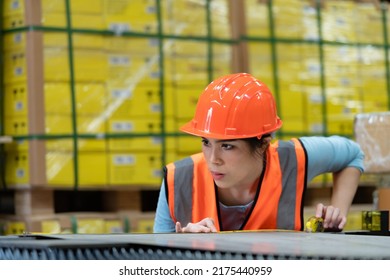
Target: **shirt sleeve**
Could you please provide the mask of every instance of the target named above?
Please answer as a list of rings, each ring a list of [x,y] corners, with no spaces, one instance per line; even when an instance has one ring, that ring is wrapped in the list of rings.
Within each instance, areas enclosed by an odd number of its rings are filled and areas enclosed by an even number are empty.
[[[170,215],[170,213],[166,197],[166,194],[164,184],[164,180],[161,185],[156,211],[154,223],[154,227],[153,229],[154,233],[160,233],[175,232],[175,224]]]
[[[323,137],[319,136],[312,136],[308,137],[301,137],[300,139],[307,153],[308,161],[308,182],[312,180],[315,177],[321,174],[331,172],[336,172],[348,167],[355,167],[363,173],[364,171],[364,154],[359,145],[354,141],[344,137],[338,136]]]

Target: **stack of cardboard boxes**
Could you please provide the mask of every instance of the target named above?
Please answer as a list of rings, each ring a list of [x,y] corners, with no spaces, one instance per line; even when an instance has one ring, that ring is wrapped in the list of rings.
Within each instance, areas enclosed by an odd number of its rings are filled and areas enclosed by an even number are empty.
[[[172,1],[90,0],[4,0],[3,4],[3,47],[4,117],[2,121],[4,135],[11,136],[14,141],[4,144],[5,183],[7,188],[15,190],[14,201],[15,214],[10,220],[25,222],[26,231],[37,230],[36,220],[52,220],[55,210],[54,190],[128,190],[131,195],[134,190],[147,189],[156,190],[160,187],[163,163],[200,150],[200,140],[177,135],[178,127],[188,120],[194,110],[199,93],[209,81],[210,76],[216,76],[231,72],[231,45],[229,41],[214,45],[215,57],[210,52],[212,43],[209,39],[213,32],[226,39],[230,37],[230,30],[227,0],[214,1],[209,6],[193,1],[182,1],[178,4]],[[210,68],[209,57],[213,57],[214,67]],[[125,195],[130,200],[138,197]]]

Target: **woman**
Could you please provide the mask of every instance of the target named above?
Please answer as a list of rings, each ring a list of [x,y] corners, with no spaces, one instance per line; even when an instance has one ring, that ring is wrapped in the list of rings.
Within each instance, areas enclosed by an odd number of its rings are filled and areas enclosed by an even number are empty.
[[[315,216],[324,218],[324,228],[328,231],[340,231],[345,226],[349,209],[357,189],[360,176],[363,171],[364,154],[356,143],[346,138],[337,136],[327,137],[303,137],[286,141],[276,141],[271,143],[273,133],[282,126],[282,122],[278,116],[273,96],[266,85],[247,73],[239,73],[225,76],[213,81],[204,91],[199,98],[194,118],[182,127],[182,131],[202,138],[202,152],[167,165],[164,170],[164,178],[161,188],[155,217],[154,232],[215,232],[231,230],[248,230],[271,229],[304,230],[303,219],[304,193],[307,185],[315,176],[329,172],[333,173],[333,186],[331,205],[317,204]]]

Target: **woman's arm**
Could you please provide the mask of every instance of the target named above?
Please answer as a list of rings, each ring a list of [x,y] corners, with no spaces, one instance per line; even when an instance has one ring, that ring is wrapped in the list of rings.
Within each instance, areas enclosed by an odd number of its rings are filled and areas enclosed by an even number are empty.
[[[333,173],[333,188],[330,206],[324,206],[321,202],[316,208],[316,217],[324,217],[324,228],[329,230],[336,231],[343,229],[347,221],[347,215],[358,186],[359,180],[361,173],[359,170],[353,167],[348,167],[340,171]]]
[[[364,172],[364,154],[359,145],[355,142],[347,138],[338,136],[322,137],[313,136],[311,137],[302,137],[300,139],[307,153],[308,161],[308,168],[307,181],[310,182],[315,177],[321,174],[338,172],[347,167],[354,167],[362,173]]]
[[[320,202],[316,208],[316,217],[324,217],[324,225],[325,229],[335,231],[342,230],[347,221],[347,215],[351,204],[357,189],[360,177],[364,169],[363,161],[364,155],[358,144],[346,138],[337,136],[330,137],[304,137],[301,140],[307,152],[308,158],[308,181],[318,175],[329,172],[333,173],[333,188],[331,200],[331,205],[326,206]]]
[[[164,184],[165,186],[164,182],[162,182],[159,195],[156,211],[154,223],[154,230],[153,228],[154,233],[173,232],[175,232],[175,224],[170,215],[170,213],[168,205],[166,198],[166,194]]]

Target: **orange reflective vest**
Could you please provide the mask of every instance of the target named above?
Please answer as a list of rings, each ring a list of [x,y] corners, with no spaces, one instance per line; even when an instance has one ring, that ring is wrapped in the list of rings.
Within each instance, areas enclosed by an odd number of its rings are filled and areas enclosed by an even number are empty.
[[[306,169],[307,159],[305,150],[299,140],[293,139],[289,141],[277,141],[269,146],[266,155],[266,163],[259,184],[259,190],[254,199],[253,207],[247,217],[241,229],[246,230],[271,229],[303,230],[303,198],[306,187]],[[165,179],[168,203],[171,215],[175,222],[179,221],[184,225],[190,222],[195,223],[207,217],[213,218],[216,223],[217,231],[222,228],[217,198],[217,190],[202,153],[199,153],[167,165],[165,169]]]

